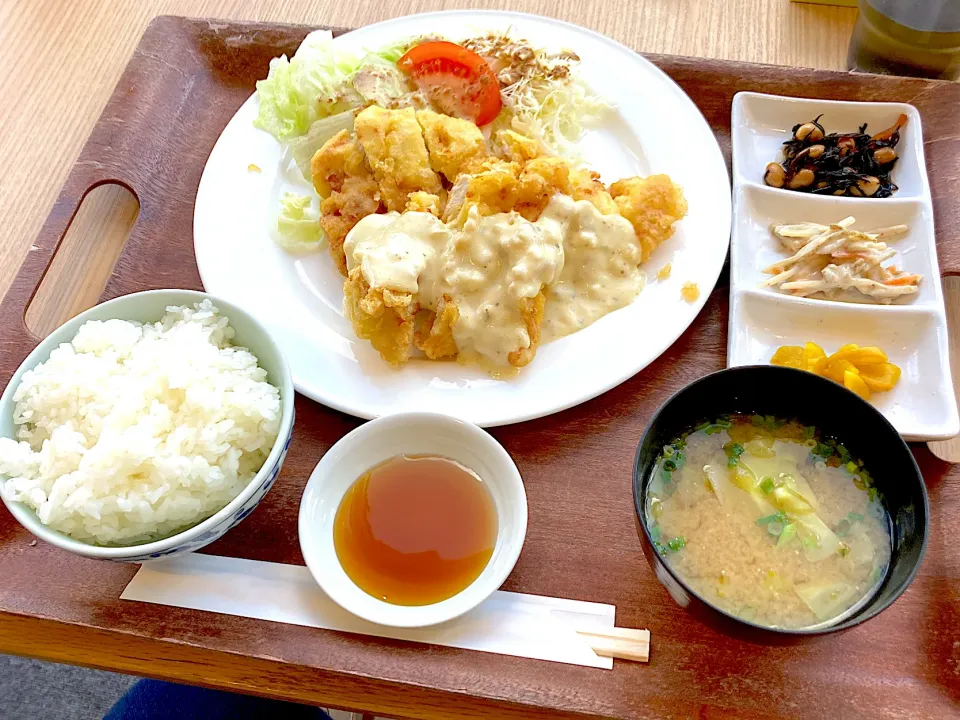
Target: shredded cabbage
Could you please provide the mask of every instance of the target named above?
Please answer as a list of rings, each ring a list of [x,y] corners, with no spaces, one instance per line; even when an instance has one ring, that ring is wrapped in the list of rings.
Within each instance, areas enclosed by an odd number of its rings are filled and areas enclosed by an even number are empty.
[[[289,252],[295,253],[312,252],[323,246],[324,234],[319,223],[320,217],[318,211],[312,207],[312,197],[286,192],[281,199],[281,209],[278,218],[278,233],[276,239],[278,245]]]
[[[505,109],[496,120],[494,130],[508,128],[538,140],[545,150],[575,160],[580,159],[577,145],[585,129],[601,120],[612,106],[592,93],[576,74],[580,59],[573,50],[536,47],[508,32],[491,33],[466,39],[461,44],[487,59],[501,84],[501,95]]]
[[[576,77],[569,76],[562,79],[551,79],[539,78],[529,81],[524,80],[503,90],[502,95],[506,110],[497,120],[498,127],[508,127],[536,139],[547,149],[557,155],[579,160],[580,155],[576,146],[586,128],[598,124],[613,107],[604,100],[591,93],[588,87]]]

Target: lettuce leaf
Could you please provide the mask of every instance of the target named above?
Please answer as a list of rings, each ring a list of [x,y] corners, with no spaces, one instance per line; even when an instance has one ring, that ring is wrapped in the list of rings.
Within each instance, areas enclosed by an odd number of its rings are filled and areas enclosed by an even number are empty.
[[[395,65],[399,60],[416,42],[410,39],[406,39],[395,42],[391,45],[385,46],[369,54],[375,55],[384,60]]]
[[[349,110],[339,114],[319,119],[312,124],[306,134],[289,140],[289,148],[292,156],[299,170],[307,181],[311,183],[311,162],[314,155],[321,146],[342,130],[353,131],[355,111]]]
[[[278,219],[278,227],[277,244],[285,250],[294,253],[302,253],[316,251],[323,243],[324,235],[319,223],[320,217],[318,211],[312,207],[312,197],[286,192],[281,199],[281,207]]]
[[[416,91],[415,87],[410,84],[406,75],[392,62],[376,54],[367,54],[353,79],[353,87],[367,102],[384,107],[391,107],[395,101]]]
[[[331,31],[320,30],[309,33],[291,60],[284,56],[271,60],[267,79],[256,82],[260,105],[258,117],[254,121],[255,127],[267,131],[282,143],[306,134],[317,120],[364,106],[364,99],[354,86],[353,78],[363,66],[376,62],[394,65],[410,45],[410,41],[399,42],[361,56],[336,48]]]
[[[256,83],[260,102],[259,113],[253,125],[270,133],[281,142],[305,134],[317,119],[336,114],[360,105],[362,100],[353,88],[351,81],[360,65],[360,59],[334,47],[332,33],[322,30],[309,33],[291,60],[284,56],[271,60],[268,77]]]

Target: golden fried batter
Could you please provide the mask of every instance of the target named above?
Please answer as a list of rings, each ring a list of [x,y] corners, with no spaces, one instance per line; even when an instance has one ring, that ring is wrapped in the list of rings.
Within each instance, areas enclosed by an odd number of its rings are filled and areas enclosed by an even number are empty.
[[[618,181],[610,186],[610,192],[615,201],[622,216],[631,222],[642,247],[642,255],[641,262],[646,261],[656,248],[673,234],[675,222],[679,221],[686,213],[687,205],[680,187],[674,184],[667,175],[654,175],[646,178],[633,177]]]
[[[444,295],[439,302],[436,313],[430,312],[423,323],[417,328],[415,335],[415,344],[429,359],[437,360],[457,357],[458,349],[453,336],[453,328],[459,318],[459,310],[449,295]]]
[[[600,180],[599,173],[585,169],[573,169],[570,174],[571,194],[574,200],[586,200],[593,204],[601,214],[609,215],[618,213],[618,208],[612,197]]]
[[[339,190],[335,190],[325,199],[321,201],[320,207],[321,213],[320,224],[328,238],[330,253],[340,273],[347,276],[347,265],[343,247],[344,241],[348,233],[362,218],[381,210],[377,184],[369,174],[365,176],[347,176],[343,181]]]
[[[347,274],[343,245],[346,235],[361,218],[381,210],[379,188],[367,166],[363,150],[345,129],[330,138],[314,155],[311,162],[311,173],[314,186],[322,200],[320,206],[321,214],[320,225],[328,237],[330,254],[341,274]]]
[[[347,130],[342,130],[327,141],[314,155],[311,162],[311,173],[313,185],[321,198],[328,198],[332,191],[340,191],[347,175],[366,176],[371,173],[366,164],[363,150]]]
[[[430,160],[415,112],[412,108],[397,110],[385,110],[377,106],[370,106],[359,113],[355,121],[356,134],[380,188],[387,210],[401,212],[405,209],[409,194],[420,191],[438,195],[441,189],[440,177],[430,168]]]
[[[439,218],[443,197],[421,191],[417,191],[409,195],[407,203],[404,209],[405,212],[428,212]]]
[[[461,173],[472,172],[487,155],[484,138],[480,130],[473,122],[436,113],[430,110],[420,110],[415,114],[423,133],[423,137],[429,152],[430,164],[433,169],[445,176],[448,181],[454,182]]]
[[[351,322],[358,338],[369,340],[385,361],[395,366],[401,366],[410,359],[414,334],[414,318],[419,308],[414,295],[382,288],[370,288],[359,267],[354,267],[344,284],[344,312]]]
[[[321,197],[321,225],[329,237],[331,254],[342,274],[348,275],[343,246],[347,234],[363,216],[386,211],[430,213],[451,225],[440,229],[442,246],[418,245],[415,251],[445,263],[451,248],[469,258],[478,247],[502,258],[481,267],[462,263],[473,274],[461,283],[437,264],[419,272],[424,301],[429,307],[440,294],[435,312],[420,306],[421,295],[370,286],[359,267],[350,271],[344,285],[344,310],[359,338],[368,340],[387,362],[398,367],[409,360],[416,346],[430,360],[472,356],[497,357],[501,364],[508,349],[517,347],[516,336],[525,327],[530,345],[510,351],[505,360],[518,369],[532,362],[539,348],[548,287],[541,278],[518,294],[538,293],[532,297],[510,296],[508,304],[495,294],[512,266],[530,268],[511,254],[502,240],[506,231],[490,215],[515,212],[504,223],[536,222],[554,195],[561,194],[591,203],[602,215],[620,214],[632,224],[644,262],[659,244],[672,235],[674,225],[688,209],[681,190],[666,175],[622,179],[606,189],[597,173],[574,166],[560,158],[542,155],[538,142],[509,129],[496,132],[493,143],[498,156],[489,155],[482,133],[472,123],[429,111],[387,110],[372,105],[356,116],[356,139],[346,132],[337,133],[312,157],[312,181]],[[507,344],[491,345],[490,332],[502,334]],[[453,333],[456,326],[464,347],[461,353]],[[440,176],[453,183],[448,192]],[[632,253],[634,239],[627,233]]]
[[[539,143],[534,139],[527,137],[509,129],[504,129],[493,133],[494,146],[500,156],[504,159],[521,165],[539,156],[541,152]]]
[[[485,216],[513,210],[518,200],[520,165],[490,158],[482,162],[476,173],[472,175],[462,175],[450,190],[447,205],[442,216],[445,222],[456,221],[456,225],[461,227],[471,206],[477,206],[480,215]]]
[[[545,157],[532,160],[525,165],[520,173],[516,204],[513,209],[526,219],[532,221],[537,219],[553,195],[558,194],[571,195],[570,176],[570,166],[563,159],[552,157]]]
[[[529,335],[530,343],[529,347],[516,349],[508,355],[508,360],[511,365],[518,368],[523,367],[530,363],[535,356],[541,339],[541,326],[543,321],[546,298],[545,292],[542,288],[537,295],[531,298],[520,298],[519,303],[520,313]]]

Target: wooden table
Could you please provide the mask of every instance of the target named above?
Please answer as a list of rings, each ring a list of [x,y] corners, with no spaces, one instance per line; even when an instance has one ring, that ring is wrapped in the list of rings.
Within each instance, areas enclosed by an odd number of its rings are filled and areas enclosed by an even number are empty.
[[[515,718],[539,717],[538,700],[580,708],[596,716],[606,715],[604,702],[581,702],[570,696],[583,669],[563,667],[550,674],[551,684],[541,687],[528,661],[510,659],[503,665],[517,672],[505,678],[504,698],[522,699],[523,705],[472,698],[457,688],[476,685],[485,656],[326,634],[322,662],[311,655],[310,631],[276,625],[273,634],[291,638],[282,664],[257,652],[257,636],[243,618],[220,625],[198,625],[195,612],[164,611],[162,624],[109,608],[88,607],[69,622],[51,622],[32,610],[23,590],[35,582],[65,598],[96,594],[82,572],[85,561],[65,554],[45,553],[45,563],[0,582],[0,605],[16,595],[17,611],[0,615],[0,651],[341,707],[365,708],[386,715],[419,718],[482,717]],[[0,183],[0,290],[6,289],[150,17],[164,13],[353,26],[408,12],[473,5],[405,0],[369,2],[363,8],[335,2],[176,2],[122,3],[81,0],[69,14],[56,2],[15,2],[0,9],[0,89],[8,107],[0,140],[4,169]],[[519,1],[486,4],[551,15],[592,27],[640,50],[832,68],[841,68],[854,11],[771,0],[640,0],[618,3]],[[774,685],[790,682],[771,648],[758,648],[749,668],[725,667],[724,646],[710,644],[714,676],[725,678],[713,689],[715,697],[729,696],[730,702],[701,703],[695,696],[636,708],[634,717],[698,714],[704,717],[726,716],[739,706],[735,699],[765,677]],[[85,305],[69,295],[97,296],[113,261],[103,252],[87,266],[65,265],[34,311],[38,323],[53,323]],[[890,654],[876,657],[868,667],[897,662],[901,642],[932,647],[945,664],[915,673],[944,691],[927,709],[948,712],[959,701],[960,645],[941,647],[952,635],[937,638],[889,638]],[[224,551],[272,561],[301,562],[295,549],[277,554],[276,547],[294,548],[289,528],[269,528],[270,537],[253,535],[247,522],[220,545]],[[102,196],[76,231],[89,250],[104,233],[121,237],[132,217],[122,197]],[[946,629],[957,624],[957,560],[954,552],[947,567],[927,570],[917,582],[937,583],[938,572],[952,579],[938,590],[936,607],[921,607],[907,596],[897,605],[904,614],[942,613]],[[563,521],[532,517],[531,533],[555,539],[569,562],[588,559]],[[563,416],[562,421],[581,428],[585,438],[597,432],[634,436],[635,428],[619,428],[596,414],[597,401]],[[811,687],[811,707],[824,707],[832,673],[844,674],[843,656],[828,668],[792,670],[819,681]],[[547,594],[554,589],[549,566],[520,564],[515,585],[532,584]],[[575,482],[561,479],[549,486],[533,466],[530,493],[560,492],[572,508],[577,502]],[[420,658],[422,674],[394,684],[381,682],[394,658]],[[653,622],[670,602],[663,592],[657,603],[641,609],[634,603],[622,623]],[[609,552],[640,557],[637,541],[620,527],[608,537]],[[31,553],[34,549],[23,532],[0,533],[0,553]],[[629,382],[617,403],[628,408],[631,394],[657,392],[646,376]],[[654,672],[630,676],[664,691],[663,697],[683,697],[682,687],[661,688],[665,679]],[[319,444],[330,444],[355,422],[344,417],[329,426]],[[122,586],[133,570],[117,564],[98,578]],[[585,565],[585,583],[610,593],[620,579],[594,577]],[[919,687],[877,688],[904,698],[916,697]],[[596,462],[586,441],[574,451],[583,463]],[[798,714],[802,706],[769,707],[763,713]],[[444,690],[430,689],[431,672],[445,674]],[[136,623],[152,621],[152,639],[137,635]],[[521,431],[514,441],[534,442],[539,427]],[[938,493],[956,503],[956,489],[939,482]],[[681,339],[679,351],[697,353],[697,340]],[[689,675],[691,683],[700,670],[695,666],[672,669]],[[921,664],[928,655],[916,652],[901,655]],[[724,303],[713,303],[705,314],[724,313]],[[924,460],[942,476],[945,470],[928,455]],[[627,507],[595,508],[598,517]],[[660,362],[658,373],[670,373],[669,363]],[[637,573],[654,582],[646,566]],[[114,217],[104,231],[102,215]],[[294,469],[305,477],[308,467]]]

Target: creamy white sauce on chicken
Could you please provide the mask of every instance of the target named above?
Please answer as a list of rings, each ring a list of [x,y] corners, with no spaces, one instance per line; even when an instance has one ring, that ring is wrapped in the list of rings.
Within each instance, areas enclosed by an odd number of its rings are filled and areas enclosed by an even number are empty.
[[[522,312],[522,300],[535,298],[543,287],[555,282],[563,265],[562,234],[555,228],[546,229],[511,212],[482,217],[476,207],[471,207],[462,231],[456,235],[444,258],[444,277],[461,314],[453,329],[453,335],[460,352],[476,354],[497,365],[507,365],[509,353],[530,346],[531,341]]]
[[[446,225],[430,213],[423,212],[372,214],[362,219],[345,238],[344,247],[348,271],[359,265],[366,281],[372,287],[382,287],[413,294],[419,293],[421,305],[433,309],[439,297],[437,293],[440,279],[436,260],[450,242],[451,232]]]
[[[422,309],[435,310],[443,294],[453,299],[460,313],[453,327],[453,337],[462,356],[479,358],[494,366],[508,366],[510,354],[532,345],[526,321],[533,300],[543,289],[547,295],[542,328],[544,343],[583,329],[608,313],[630,304],[642,288],[641,249],[631,224],[619,215],[602,215],[591,203],[556,194],[535,223],[514,212],[483,216],[472,206],[462,230],[455,230],[427,212],[386,213],[364,217],[347,235],[344,246],[349,270],[359,266],[369,286],[416,294]]]
[[[585,328],[607,314],[631,303],[643,287],[644,276],[639,267],[642,257],[641,248],[631,224],[619,215],[603,215],[588,201],[573,201],[569,196],[555,195],[536,222],[543,227],[554,226],[563,229],[564,264],[559,279],[549,287],[542,332],[542,342],[549,342]]]

